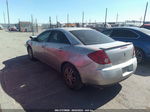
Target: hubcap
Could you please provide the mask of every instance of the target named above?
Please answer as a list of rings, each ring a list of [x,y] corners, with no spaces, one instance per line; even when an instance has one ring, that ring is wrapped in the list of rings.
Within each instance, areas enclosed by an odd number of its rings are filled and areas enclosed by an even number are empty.
[[[136,52],[137,61],[140,63],[142,61],[143,57],[143,55],[141,51],[137,49]]]
[[[66,68],[64,72],[64,75],[66,82],[69,86],[73,86],[75,82],[76,79],[74,74],[74,70],[71,68]]]

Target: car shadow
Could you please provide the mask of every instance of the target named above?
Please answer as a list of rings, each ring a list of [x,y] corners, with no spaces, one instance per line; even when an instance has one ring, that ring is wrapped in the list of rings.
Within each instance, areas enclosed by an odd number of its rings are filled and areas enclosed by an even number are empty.
[[[52,109],[90,109],[94,110],[102,106],[113,99],[120,91],[123,87],[119,84],[117,84],[111,87],[108,87],[104,89],[103,90],[98,87],[87,86],[78,91],[74,91],[69,89],[66,87],[62,78],[59,73],[54,70],[50,67],[38,61],[34,62],[30,61],[26,55],[22,56],[11,59],[4,62],[2,63],[6,66],[1,70],[0,80],[3,90],[10,96],[14,99],[27,111],[31,109],[43,109],[47,110]]]
[[[135,75],[145,76],[144,77],[150,76],[150,61],[146,61],[146,62],[142,64],[138,64],[137,71],[136,69]]]

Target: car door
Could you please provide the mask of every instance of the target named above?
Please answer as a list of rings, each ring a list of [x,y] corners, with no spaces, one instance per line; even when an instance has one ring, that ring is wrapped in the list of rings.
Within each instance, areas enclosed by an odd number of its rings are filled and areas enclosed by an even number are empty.
[[[114,29],[110,35],[110,37],[111,37],[116,40],[121,41],[128,42],[132,42],[136,41],[137,37],[138,39],[138,34],[133,31],[126,29]]]
[[[66,33],[64,33],[60,31],[55,30],[53,31],[52,31],[47,43],[46,44],[45,51],[46,55],[47,63],[56,69],[58,69],[63,60],[66,60],[68,57],[68,55],[66,50],[69,46],[70,48],[70,43],[65,34]]]
[[[44,61],[45,58],[44,57],[45,52],[44,49],[45,46],[49,36],[51,32],[50,31],[46,31],[44,32],[37,36],[37,37],[36,41],[33,42],[32,47],[32,48],[34,52],[34,54],[39,60]]]

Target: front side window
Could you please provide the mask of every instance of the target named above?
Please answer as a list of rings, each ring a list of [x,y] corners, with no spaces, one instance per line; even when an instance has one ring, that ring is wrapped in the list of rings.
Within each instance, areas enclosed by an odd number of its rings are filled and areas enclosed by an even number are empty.
[[[66,44],[70,44],[69,40],[67,38],[63,32],[59,31],[53,31],[50,36],[48,42],[59,43]]]
[[[49,34],[50,36],[51,31],[46,31],[42,33],[37,37],[37,38],[39,42],[46,42],[48,40]]]
[[[139,36],[135,33],[131,31],[127,30],[113,30],[112,34],[111,35],[112,39],[113,37],[118,38],[116,37],[121,38],[134,38]]]
[[[93,30],[72,30],[74,31],[70,31],[74,36],[80,40],[83,44],[87,45],[98,44],[102,44],[107,43],[114,42],[114,40],[107,36],[97,31]]]

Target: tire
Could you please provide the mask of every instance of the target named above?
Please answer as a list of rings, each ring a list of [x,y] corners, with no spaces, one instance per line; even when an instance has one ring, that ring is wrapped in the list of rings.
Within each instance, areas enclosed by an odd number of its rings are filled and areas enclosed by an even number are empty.
[[[145,59],[145,57],[144,53],[141,49],[137,48],[135,48],[135,53],[137,60],[138,64],[140,64],[144,63]]]
[[[83,86],[83,84],[81,80],[80,75],[76,68],[71,64],[68,63],[64,65],[62,71],[63,77],[67,86],[71,89],[76,89],[77,90],[82,88]]]
[[[29,59],[34,61],[35,60],[36,60],[34,56],[33,57],[33,52],[31,47],[29,46],[28,48],[27,46],[27,50]]]

